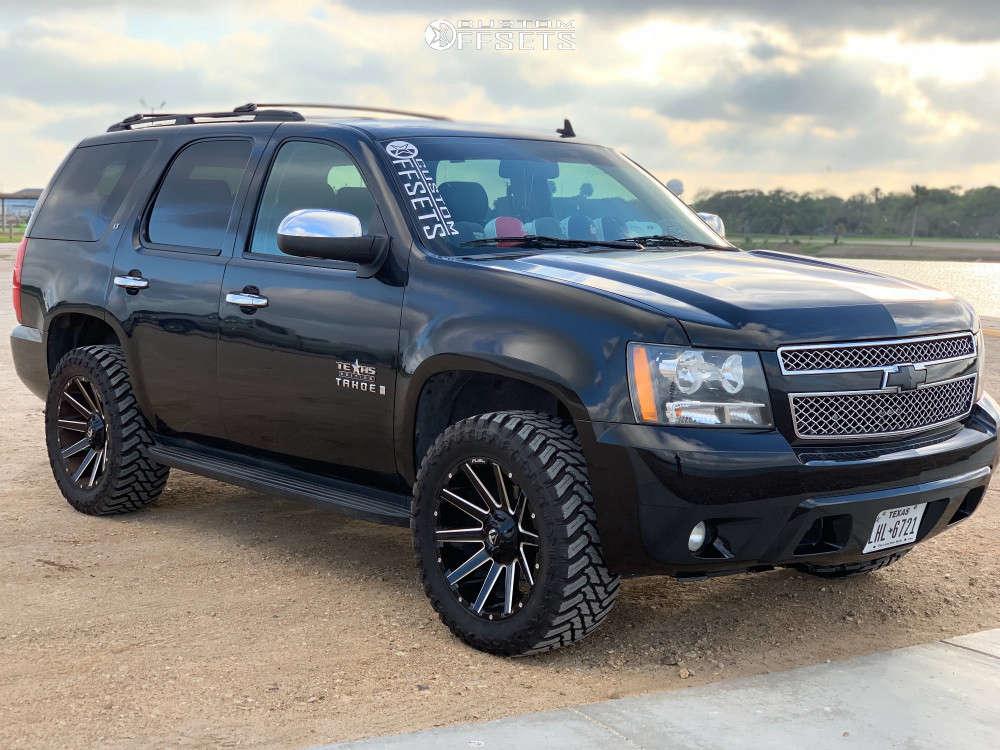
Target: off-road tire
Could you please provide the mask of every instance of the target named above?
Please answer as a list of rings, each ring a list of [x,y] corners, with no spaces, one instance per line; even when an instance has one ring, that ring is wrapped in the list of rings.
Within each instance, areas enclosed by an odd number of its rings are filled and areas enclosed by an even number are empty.
[[[866,561],[832,566],[806,565],[800,565],[794,566],[799,570],[813,576],[830,579],[839,578],[848,578],[858,576],[882,569],[898,561],[910,551],[906,550]]]
[[[52,471],[62,494],[76,510],[91,515],[108,515],[132,512],[150,504],[162,493],[170,468],[152,461],[145,451],[152,443],[147,422],[140,411],[133,393],[124,355],[119,346],[98,345],[73,349],[61,359],[50,381],[45,418],[46,442]],[[81,488],[74,483],[64,464],[60,451],[57,428],[59,401],[64,388],[73,378],[81,376],[96,387],[105,413],[108,458],[105,471],[92,488]]]
[[[500,655],[517,656],[540,653],[578,642],[596,629],[612,610],[619,587],[619,578],[608,571],[603,560],[585,459],[573,427],[554,417],[526,411],[489,413],[471,417],[449,427],[439,436],[421,462],[415,489],[411,522],[417,566],[421,572],[425,591],[443,623],[459,638],[477,649]],[[434,516],[439,494],[451,470],[472,457],[482,457],[498,462],[527,496],[535,512],[539,543],[534,585],[522,609],[498,621],[486,620],[461,604],[453,592],[438,561]]]

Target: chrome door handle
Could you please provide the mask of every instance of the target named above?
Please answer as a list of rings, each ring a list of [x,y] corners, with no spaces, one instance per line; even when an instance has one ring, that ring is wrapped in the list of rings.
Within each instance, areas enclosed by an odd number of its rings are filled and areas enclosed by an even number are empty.
[[[232,293],[226,293],[225,302],[243,308],[263,308],[268,306],[268,298],[259,295],[244,292]]]
[[[127,290],[139,290],[148,288],[149,284],[149,281],[141,277],[133,276],[116,276],[114,279],[114,284]]]

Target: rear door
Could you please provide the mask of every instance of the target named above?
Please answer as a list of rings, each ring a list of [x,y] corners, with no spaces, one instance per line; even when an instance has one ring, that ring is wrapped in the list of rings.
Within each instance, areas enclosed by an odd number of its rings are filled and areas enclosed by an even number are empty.
[[[403,286],[384,277],[358,278],[355,264],[293,257],[280,253],[275,234],[282,217],[300,208],[341,210],[358,216],[366,233],[386,234],[377,202],[368,186],[371,182],[345,149],[332,141],[306,138],[286,138],[273,146],[255,214],[247,225],[247,238],[226,269],[221,307],[220,400],[231,441],[285,455],[381,472],[396,471],[392,446],[392,411]],[[226,302],[227,294],[251,294],[267,302],[265,307],[252,308]]]
[[[264,130],[171,143],[176,150],[135,228],[123,238],[116,254],[107,307],[117,318],[129,338],[128,353],[130,370],[144,411],[153,418],[155,430],[166,433],[223,437],[225,432],[217,399],[217,351],[219,331],[218,307],[225,264],[231,256],[239,210],[246,193],[252,169],[265,146],[272,127]]]

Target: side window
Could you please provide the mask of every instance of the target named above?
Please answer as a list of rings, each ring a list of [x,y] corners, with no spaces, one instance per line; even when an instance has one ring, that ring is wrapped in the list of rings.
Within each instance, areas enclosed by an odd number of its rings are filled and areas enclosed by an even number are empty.
[[[348,154],[340,148],[329,144],[307,141],[290,141],[281,146],[274,161],[262,194],[250,245],[250,252],[262,254],[280,254],[277,244],[277,229],[283,218],[295,210],[308,208],[334,210],[350,213],[358,217],[365,233],[369,232],[372,222],[379,222],[375,200],[365,185],[362,176]]]
[[[32,227],[32,236],[38,238],[77,241],[96,241],[103,235],[155,147],[155,141],[136,141],[102,145],[79,147],[71,156],[50,189]]]
[[[161,186],[150,214],[147,229],[148,238],[152,243],[205,249],[219,249],[223,244],[236,193],[244,175],[251,151],[250,140],[202,140],[184,148],[174,160]]]

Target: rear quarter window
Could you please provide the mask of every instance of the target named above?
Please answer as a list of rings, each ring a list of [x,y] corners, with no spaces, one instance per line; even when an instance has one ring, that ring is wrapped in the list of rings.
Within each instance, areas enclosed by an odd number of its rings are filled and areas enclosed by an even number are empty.
[[[31,237],[47,239],[92,242],[101,239],[155,147],[155,141],[134,141],[128,142],[79,147],[73,152],[49,189],[32,226]]]

